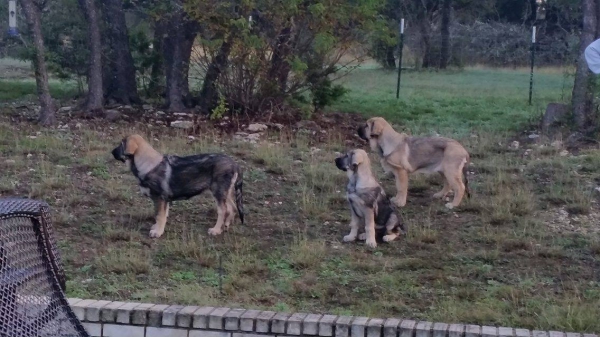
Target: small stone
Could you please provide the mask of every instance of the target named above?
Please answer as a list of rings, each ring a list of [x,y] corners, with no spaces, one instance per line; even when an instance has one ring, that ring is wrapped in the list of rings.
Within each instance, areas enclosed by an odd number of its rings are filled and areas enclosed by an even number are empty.
[[[522,155],[527,156],[531,155],[532,151],[532,149],[527,149],[524,153],[524,154]]]
[[[256,123],[252,123],[254,124],[250,124],[247,128],[248,131],[253,132],[259,132],[264,131],[268,129],[268,126],[264,124]]]
[[[600,187],[596,187],[595,190],[596,192],[600,193]]]
[[[120,119],[121,118],[121,114],[119,111],[115,110],[106,110],[106,120],[112,122],[114,122]]]
[[[66,107],[62,107],[57,111],[60,113],[67,113],[72,111],[72,107],[68,106],[64,106]]]
[[[527,137],[530,139],[538,139],[540,136],[541,135],[535,134],[531,134]]]
[[[520,147],[520,143],[517,141],[513,141],[510,146],[510,148],[514,149],[518,149]]]
[[[26,158],[27,157],[28,158],[32,158],[33,156],[31,153],[27,154]]]
[[[3,163],[8,164],[15,164],[16,162],[17,161],[10,159],[8,159]]]
[[[551,146],[557,149],[559,149],[563,147],[563,142],[558,140],[551,142]]]
[[[165,115],[165,112],[161,111],[156,111],[156,114],[159,115]]]
[[[173,121],[175,122],[171,122],[171,127],[183,129],[188,129],[193,127],[193,122],[191,121]]]
[[[76,123],[75,127],[78,129],[80,129],[82,126],[82,124],[80,123]]]
[[[569,151],[567,150],[563,150],[558,154],[562,157],[565,157],[569,155]]]

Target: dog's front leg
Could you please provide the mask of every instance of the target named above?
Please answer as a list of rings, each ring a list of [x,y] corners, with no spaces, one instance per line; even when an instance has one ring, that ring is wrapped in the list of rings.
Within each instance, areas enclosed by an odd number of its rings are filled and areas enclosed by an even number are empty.
[[[408,185],[408,172],[403,169],[394,169],[394,173],[396,185],[397,193],[395,197],[391,198],[391,200],[396,206],[400,207],[404,207],[406,204]]]
[[[373,210],[369,210],[369,212],[365,212],[365,227],[366,245],[370,248],[376,248],[377,246],[375,234],[375,218]]]
[[[356,240],[358,234],[358,230],[360,221],[360,218],[351,210],[352,215],[351,216],[351,220],[349,225],[351,230],[349,234],[343,237],[343,241],[346,242],[351,242]]]
[[[160,198],[153,198],[155,210],[155,223],[152,227],[150,231],[150,238],[159,238],[164,232],[169,210],[169,203],[164,200]]]

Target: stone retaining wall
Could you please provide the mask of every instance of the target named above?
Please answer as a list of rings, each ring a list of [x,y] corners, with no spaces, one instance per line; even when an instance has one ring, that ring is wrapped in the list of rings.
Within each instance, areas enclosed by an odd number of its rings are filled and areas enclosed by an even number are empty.
[[[147,304],[75,299],[69,299],[69,303],[92,337],[251,337],[270,336],[274,337],[303,336],[346,337],[599,337],[592,334],[567,333],[555,331],[543,331],[486,326],[438,323],[390,318],[386,319],[299,313],[290,314],[268,311],[207,307]]]

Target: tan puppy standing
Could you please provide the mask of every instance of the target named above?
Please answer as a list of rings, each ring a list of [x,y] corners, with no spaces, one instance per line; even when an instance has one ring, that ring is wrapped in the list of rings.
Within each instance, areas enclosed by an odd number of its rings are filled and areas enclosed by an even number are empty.
[[[445,205],[449,210],[459,205],[465,193],[469,198],[468,182],[466,172],[466,168],[470,160],[468,152],[458,141],[443,137],[413,137],[406,134],[396,132],[386,120],[380,117],[374,117],[367,120],[366,124],[358,128],[359,137],[369,142],[371,150],[380,154],[381,164],[385,172],[394,174],[397,190],[397,194],[392,200],[397,206],[402,207],[406,205],[408,185],[408,175],[414,173],[423,173],[430,174],[436,172],[440,173],[444,179],[444,188],[439,192],[434,194],[434,198],[445,198],[450,191],[454,192],[454,199]]]

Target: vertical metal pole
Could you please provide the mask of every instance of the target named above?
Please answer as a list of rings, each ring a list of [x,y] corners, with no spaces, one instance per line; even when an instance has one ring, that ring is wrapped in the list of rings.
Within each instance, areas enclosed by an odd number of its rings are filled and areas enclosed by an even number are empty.
[[[400,28],[399,49],[399,54],[398,69],[397,84],[396,97],[398,100],[399,96],[399,95],[401,80],[402,63],[403,51],[404,29],[404,18],[402,18],[400,22]]]
[[[16,5],[16,1],[14,0],[10,0],[8,1],[9,17],[9,30],[8,32],[10,36],[16,36],[18,35],[17,24]]]
[[[530,76],[529,97],[529,105],[532,105],[532,99],[533,79],[534,65],[535,57],[535,53],[536,33],[536,26],[533,26],[532,29],[531,51],[531,65]]]

